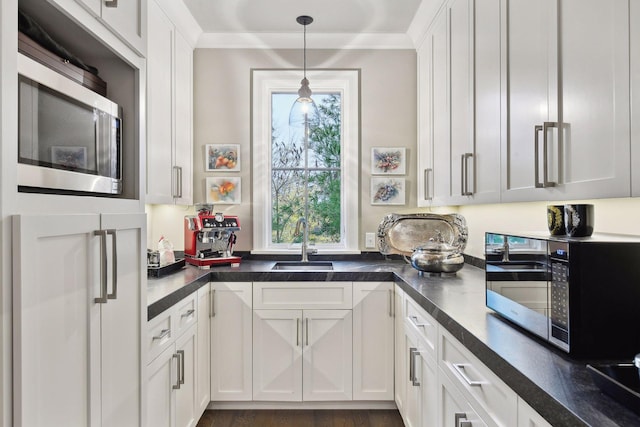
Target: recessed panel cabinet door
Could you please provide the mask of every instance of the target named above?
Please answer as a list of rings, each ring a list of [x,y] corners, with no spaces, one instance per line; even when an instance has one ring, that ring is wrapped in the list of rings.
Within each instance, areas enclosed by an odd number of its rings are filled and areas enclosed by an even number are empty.
[[[302,369],[303,377],[303,401],[331,401],[352,400],[352,310],[304,310],[304,338],[303,365]]]
[[[92,233],[100,228],[99,215],[21,216],[13,217],[14,277],[13,299],[14,321],[14,425],[27,427],[50,426],[101,425],[100,384],[100,306],[93,301],[100,291],[98,270],[100,250],[99,239]]]

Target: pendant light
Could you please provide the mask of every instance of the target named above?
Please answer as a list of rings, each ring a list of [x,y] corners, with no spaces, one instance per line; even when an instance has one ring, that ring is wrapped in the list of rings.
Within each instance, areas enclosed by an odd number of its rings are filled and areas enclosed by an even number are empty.
[[[289,126],[304,126],[307,128],[310,119],[317,114],[317,107],[312,98],[312,92],[309,86],[309,82],[306,76],[306,26],[313,22],[313,18],[309,16],[304,15],[296,17],[296,21],[303,26],[304,33],[303,58],[303,78],[301,81],[301,86],[298,92],[298,97],[291,107],[289,118]],[[305,134],[307,131],[305,128]]]

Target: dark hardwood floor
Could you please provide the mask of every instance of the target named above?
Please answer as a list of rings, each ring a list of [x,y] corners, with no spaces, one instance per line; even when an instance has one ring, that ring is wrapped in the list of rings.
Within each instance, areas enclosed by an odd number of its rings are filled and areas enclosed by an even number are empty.
[[[397,410],[206,410],[196,427],[404,427],[400,414]]]

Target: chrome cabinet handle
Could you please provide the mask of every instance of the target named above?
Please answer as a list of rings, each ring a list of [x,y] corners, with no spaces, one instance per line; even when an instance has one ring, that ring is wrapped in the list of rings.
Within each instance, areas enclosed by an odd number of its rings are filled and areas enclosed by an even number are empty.
[[[306,346],[309,346],[309,318],[306,318],[306,332],[305,330],[306,338]]]
[[[411,380],[413,386],[420,386],[421,384],[418,380],[416,374],[416,363],[415,356],[420,355],[420,351],[416,348],[410,348],[410,382]]]
[[[212,318],[215,317],[215,303],[214,299],[215,295],[215,289],[212,289],[210,292],[210,316],[208,317]]]
[[[473,157],[473,153],[465,153],[461,155],[461,196],[469,196],[473,195],[473,191],[469,191],[469,176],[468,159]]]
[[[429,189],[429,185],[430,183],[429,178],[429,174],[433,172],[433,168],[428,168],[424,170],[424,199],[427,200],[432,200],[433,198],[430,194]]]
[[[112,238],[112,293],[107,295],[107,299],[117,299],[117,279],[118,275],[117,260],[117,233],[115,229],[106,230],[106,235],[110,235]]]
[[[468,385],[473,387],[477,386],[481,386],[486,382],[482,381],[477,381],[471,380],[468,376],[465,371],[465,367],[470,366],[469,364],[458,363],[456,364],[452,364],[453,368]]]
[[[431,324],[427,322],[421,323],[418,320],[417,316],[409,316],[409,318],[416,327],[421,327],[432,326]]]
[[[179,384],[182,385],[185,383],[185,351],[183,350],[177,350],[177,352],[180,356],[181,367],[180,371],[180,375]]]
[[[393,290],[389,289],[391,290],[388,290],[389,298],[389,317],[394,317],[393,310],[394,301],[393,298]]]
[[[161,334],[152,337],[152,340],[161,340],[170,335],[170,329],[164,329],[159,333]]]
[[[472,427],[472,422],[467,420],[467,417],[466,413],[455,413],[454,416],[454,426],[457,427]],[[464,420],[466,421],[461,421]]]
[[[103,304],[107,303],[108,294],[107,289],[107,261],[106,254],[107,250],[106,243],[106,230],[95,230],[94,235],[100,236],[100,296],[95,298],[94,302],[99,304]]]
[[[538,125],[534,126],[534,165],[535,169],[534,173],[535,181],[535,188],[541,188],[554,187],[556,183],[548,180],[548,128],[558,128],[558,122],[544,122],[542,126]],[[540,180],[539,167],[539,156],[540,152],[539,141],[539,132],[543,131],[543,145],[542,149],[543,153],[543,174],[542,181]]]
[[[176,359],[177,374],[176,379],[176,384],[172,385],[172,389],[179,390],[181,385],[180,382],[181,373],[180,372],[181,368],[180,359],[180,354],[175,352],[172,356],[173,359]]]
[[[183,318],[192,316],[195,312],[195,309],[189,309],[189,310],[182,314],[181,317]]]
[[[176,198],[181,198],[182,196],[182,167],[178,166],[174,166],[173,169],[175,173],[174,178],[174,184],[173,197]]]
[[[118,0],[105,0],[104,4],[105,4],[106,7],[113,8],[117,8],[118,6]]]
[[[296,346],[297,348],[300,344],[300,319],[298,318],[296,318]]]

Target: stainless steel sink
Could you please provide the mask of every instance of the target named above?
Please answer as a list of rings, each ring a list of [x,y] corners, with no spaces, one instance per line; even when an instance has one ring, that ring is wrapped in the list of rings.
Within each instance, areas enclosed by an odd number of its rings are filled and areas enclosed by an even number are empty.
[[[276,262],[272,268],[272,270],[302,271],[328,271],[333,270],[333,266],[332,262],[315,261],[313,262],[297,262]]]

